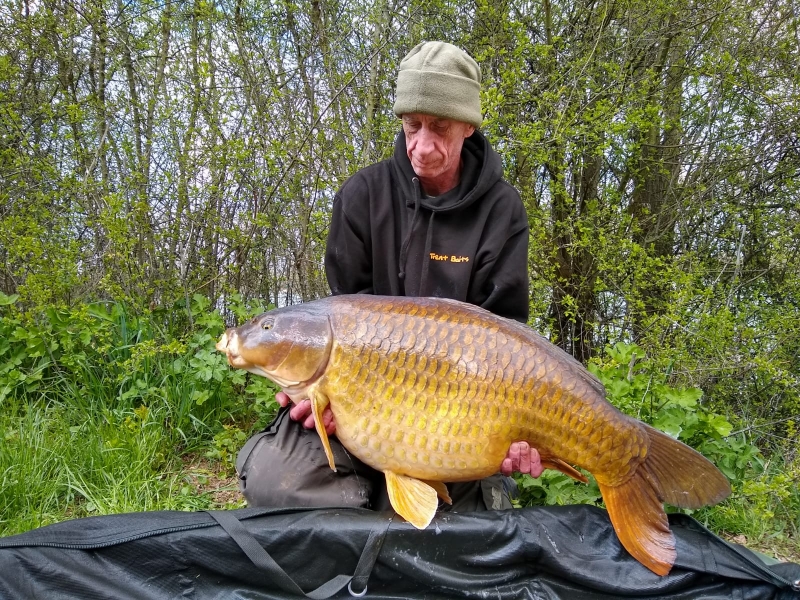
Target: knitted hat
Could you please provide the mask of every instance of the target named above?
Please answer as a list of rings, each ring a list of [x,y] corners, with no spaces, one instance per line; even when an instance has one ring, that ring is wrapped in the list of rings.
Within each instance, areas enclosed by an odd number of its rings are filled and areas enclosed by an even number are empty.
[[[466,122],[478,128],[482,122],[480,99],[480,89],[481,71],[477,63],[466,52],[448,43],[435,41],[421,43],[414,47],[400,63],[396,91],[394,111],[398,117],[408,113],[421,113]]]

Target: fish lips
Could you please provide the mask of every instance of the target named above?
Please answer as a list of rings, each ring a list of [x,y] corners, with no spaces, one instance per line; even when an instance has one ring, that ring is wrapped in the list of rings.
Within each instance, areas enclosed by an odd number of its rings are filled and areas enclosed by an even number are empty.
[[[217,350],[225,354],[229,363],[233,367],[243,369],[253,374],[268,378],[284,388],[290,388],[300,385],[301,382],[295,381],[284,380],[278,377],[273,373],[256,364],[253,364],[244,359],[239,352],[239,337],[234,329],[225,332],[215,346]]]
[[[246,369],[250,366],[248,362],[242,358],[239,352],[239,339],[234,330],[227,330],[222,336],[215,346],[218,351],[223,352],[226,356],[230,365],[234,367]]]

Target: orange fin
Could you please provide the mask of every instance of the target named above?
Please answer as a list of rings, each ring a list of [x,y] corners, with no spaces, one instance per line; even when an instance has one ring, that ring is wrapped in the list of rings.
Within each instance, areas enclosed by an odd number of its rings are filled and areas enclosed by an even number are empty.
[[[326,456],[328,459],[331,469],[335,472],[337,471],[331,447],[330,446],[328,435],[323,422],[322,417],[324,410],[329,405],[329,398],[318,392],[314,392],[310,394],[311,406],[315,427],[321,439]]]
[[[655,479],[657,488],[664,500],[675,506],[685,508],[697,508],[718,503],[727,497],[732,492],[727,477],[701,454],[692,448],[649,426],[644,425],[651,441],[644,465],[651,477]]]
[[[544,468],[557,470],[565,474],[582,483],[587,483],[588,481],[587,477],[585,476],[572,466],[557,458],[551,457],[541,457],[541,463]]]
[[[637,467],[632,477],[619,486],[599,485],[612,523],[623,546],[640,562],[655,573],[663,576],[669,573],[676,557],[675,544],[662,503],[666,501],[672,505],[687,508],[697,508],[719,502],[728,496],[731,490],[728,480],[708,459],[690,447],[647,425],[642,424],[648,434],[650,442],[645,460]]]
[[[668,574],[676,558],[675,539],[669,528],[667,516],[658,493],[640,466],[631,478],[619,486],[610,486],[599,484],[612,524],[623,547],[637,560],[660,577]]]
[[[449,495],[449,491],[445,483],[440,481],[435,481],[425,480],[424,482],[433,487],[437,494],[438,498],[439,498],[446,503],[452,505],[452,500]]]
[[[384,471],[390,502],[395,511],[418,529],[424,529],[432,520],[438,507],[437,492],[433,487],[424,481],[389,471]]]

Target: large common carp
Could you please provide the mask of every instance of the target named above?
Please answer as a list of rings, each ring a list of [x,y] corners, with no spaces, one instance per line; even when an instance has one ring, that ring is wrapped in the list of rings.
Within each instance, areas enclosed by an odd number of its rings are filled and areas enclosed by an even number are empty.
[[[585,477],[570,465],[580,466],[594,475],[621,543],[636,559],[657,574],[666,575],[676,559],[675,543],[662,502],[689,509],[719,502],[731,492],[727,478],[698,452],[645,424],[622,413],[606,401],[603,385],[577,361],[521,323],[499,317],[472,305],[446,299],[342,295],[270,311],[223,335],[216,348],[226,353],[230,364],[275,381],[294,399],[310,397],[314,419],[332,468],[334,464],[321,413],[330,405],[340,442],[362,461],[385,474],[390,501],[397,512],[418,528],[428,526],[438,506],[437,495],[448,501],[446,482],[476,480],[497,472],[512,442],[525,441],[539,450],[543,464],[586,482]]]

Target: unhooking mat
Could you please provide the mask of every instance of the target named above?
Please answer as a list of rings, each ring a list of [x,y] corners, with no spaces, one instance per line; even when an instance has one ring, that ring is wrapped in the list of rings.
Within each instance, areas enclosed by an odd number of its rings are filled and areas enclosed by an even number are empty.
[[[341,598],[358,597],[388,599],[490,598],[495,599],[598,599],[627,598],[800,600],[800,565],[789,563],[769,565],[743,547],[723,541],[687,515],[670,515],[670,524],[677,541],[677,560],[669,576],[658,577],[630,557],[619,543],[605,511],[589,506],[562,506],[462,514],[440,513],[426,530],[417,530],[394,515],[357,509],[249,509],[202,512],[146,512],[86,518],[63,522],[0,540],[0,599],[210,599]]]

